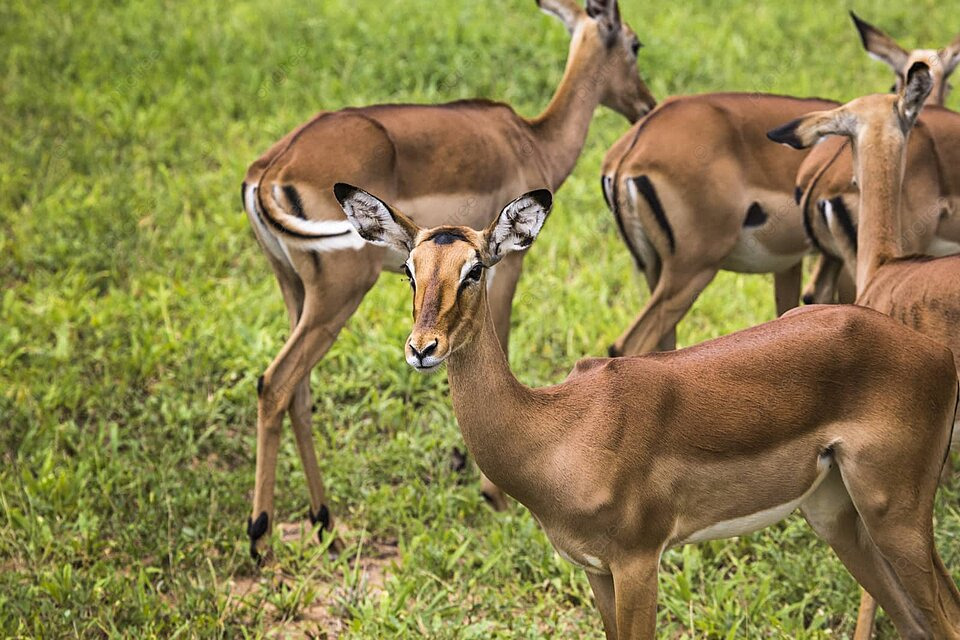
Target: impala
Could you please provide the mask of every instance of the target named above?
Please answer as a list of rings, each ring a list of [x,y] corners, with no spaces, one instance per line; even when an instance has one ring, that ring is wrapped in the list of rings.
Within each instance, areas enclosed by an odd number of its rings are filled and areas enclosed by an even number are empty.
[[[418,371],[434,371],[445,361],[453,407],[466,445],[486,476],[532,511],[560,555],[586,570],[608,638],[649,639],[655,635],[658,564],[663,550],[676,545],[743,534],[778,521],[799,507],[816,532],[830,544],[857,579],[880,597],[903,634],[921,629],[942,638],[960,638],[960,597],[935,548],[931,521],[939,469],[948,445],[959,389],[950,350],[875,311],[852,306],[811,306],[772,322],[683,350],[630,358],[597,358],[580,361],[564,382],[547,388],[528,388],[513,376],[497,335],[485,285],[491,269],[511,254],[529,246],[541,229],[552,205],[549,191],[531,192],[509,203],[484,231],[451,225],[426,229],[368,192],[340,183],[334,194],[361,237],[405,257],[413,287],[413,329],[405,345],[406,361]]]
[[[383,105],[321,113],[274,144],[248,171],[242,189],[245,210],[279,283],[289,315],[291,335],[258,382],[256,473],[252,512],[247,527],[253,557],[273,525],[275,471],[283,413],[289,413],[310,494],[310,519],[324,531],[332,531],[333,519],[328,507],[311,435],[310,371],[325,354],[382,270],[403,271],[405,256],[365,243],[347,222],[329,190],[336,180],[352,180],[403,204],[420,224],[434,225],[446,222],[481,228],[489,222],[490,211],[516,193],[538,187],[557,189],[571,172],[582,149],[595,108],[603,103],[634,122],[656,104],[635,68],[639,42],[631,28],[621,21],[616,0],[588,0],[585,11],[571,0],[539,0],[539,8],[560,18],[573,36],[564,75],[549,105],[537,118],[524,119],[505,104],[475,100],[439,105]],[[490,279],[490,298],[500,341],[507,347],[511,302],[521,269],[522,251],[505,260]],[[484,480],[484,492],[498,508],[505,504],[499,489]]]
[[[917,61],[925,62],[930,68],[933,84],[925,109],[910,138],[907,148],[907,165],[910,169],[904,181],[903,210],[904,250],[945,256],[960,251],[960,152],[960,114],[930,106],[942,107],[950,90],[949,77],[960,62],[960,34],[942,50],[922,49],[907,51],[883,31],[867,23],[851,12],[865,48],[871,56],[888,64],[897,76],[893,91],[900,90],[907,71]],[[843,138],[828,139],[810,151],[801,164],[797,181],[805,227],[811,240],[821,255],[814,270],[815,274],[803,295],[804,302],[851,301],[855,295],[840,271],[845,266],[850,277],[855,276],[858,199],[853,178],[853,161],[847,140]]]
[[[851,141],[856,180],[860,187],[860,214],[856,274],[856,303],[882,312],[950,347],[958,364],[960,357],[960,256],[935,258],[904,255],[901,240],[901,192],[910,130],[934,84],[934,76],[925,62],[916,62],[908,71],[897,95],[872,95],[860,98],[836,109],[809,114],[769,133],[771,139],[798,148],[807,148],[825,135],[843,136]],[[868,640],[877,604],[865,593],[862,600],[857,640]],[[897,604],[885,598],[886,594],[871,590],[867,588],[889,614]],[[915,611],[912,631],[931,631],[922,624],[922,612]],[[953,449],[960,449],[960,428],[953,424]],[[955,625],[960,625],[960,611],[947,608]],[[863,367],[874,366],[875,360],[864,360]],[[935,472],[942,466],[937,462],[929,469]],[[932,637],[960,637],[938,634]],[[907,635],[898,623],[901,634]]]
[[[777,315],[798,305],[802,260],[809,249],[793,190],[801,158],[769,144],[764,133],[785,119],[838,104],[828,101],[757,94],[718,93],[668,99],[619,139],[604,157],[602,185],[605,197],[639,269],[644,273],[651,290],[650,298],[632,325],[610,346],[610,355],[629,355],[674,348],[677,324],[720,269],[751,273],[775,273]]]

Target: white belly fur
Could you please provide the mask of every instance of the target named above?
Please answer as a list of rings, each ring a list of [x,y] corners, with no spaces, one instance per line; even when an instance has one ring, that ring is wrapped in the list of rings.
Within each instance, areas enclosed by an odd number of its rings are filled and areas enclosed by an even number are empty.
[[[677,544],[693,543],[745,535],[779,522],[796,510],[820,485],[832,468],[832,460],[827,457],[821,457],[818,461],[818,475],[808,490],[799,497],[792,501],[741,517],[716,523],[694,533],[681,541]]]
[[[794,254],[774,254],[769,251],[756,235],[762,227],[741,228],[736,245],[723,261],[721,265],[723,269],[741,273],[778,273],[790,268],[802,260],[805,252]]]

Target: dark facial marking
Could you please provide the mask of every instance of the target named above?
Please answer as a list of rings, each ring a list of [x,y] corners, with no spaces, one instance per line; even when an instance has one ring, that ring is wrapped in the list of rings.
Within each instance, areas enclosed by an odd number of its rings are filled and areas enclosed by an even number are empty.
[[[293,185],[285,185],[281,188],[289,201],[292,208],[291,213],[297,217],[306,220],[307,218],[303,207],[303,203],[297,190]]]
[[[768,217],[761,207],[756,201],[749,206],[743,226],[746,227],[755,227],[763,225],[767,221]]]
[[[652,183],[646,175],[643,175],[633,179],[639,192],[643,195],[651,209],[657,222],[667,237],[671,253],[675,253],[675,238],[671,227],[660,202]]]
[[[262,375],[258,377],[257,384],[257,393],[258,397],[262,396],[263,389],[264,383],[264,376]]]
[[[428,239],[433,240],[434,244],[442,245],[447,245],[459,240],[466,241],[466,237],[457,232],[442,231],[433,235]]]

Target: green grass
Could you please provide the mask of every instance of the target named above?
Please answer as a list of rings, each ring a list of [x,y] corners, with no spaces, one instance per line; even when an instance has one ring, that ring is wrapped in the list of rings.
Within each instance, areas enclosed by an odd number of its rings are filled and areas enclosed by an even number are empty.
[[[272,142],[319,109],[388,101],[430,102],[478,95],[508,101],[530,116],[545,105],[561,72],[567,48],[566,31],[526,0],[358,2],[83,2],[6,0],[0,8],[0,369],[0,637],[251,637],[279,633],[357,637],[507,638],[602,637],[584,576],[560,560],[523,508],[495,516],[483,505],[475,475],[450,471],[450,450],[460,442],[442,376],[417,376],[402,361],[401,346],[409,327],[407,284],[386,274],[312,376],[317,402],[314,425],[333,508],[344,524],[348,553],[332,563],[314,541],[274,539],[277,562],[259,575],[248,558],[244,529],[253,482],[256,378],[281,346],[288,326],[278,289],[240,210],[239,185],[247,164]],[[830,1],[763,4],[701,0],[684,3],[623,2],[622,12],[645,43],[639,65],[656,96],[717,90],[765,91],[846,99],[890,86],[890,72],[865,56],[843,8]],[[576,172],[562,189],[552,222],[529,256],[516,301],[511,360],[518,376],[531,385],[558,381],[582,355],[601,353],[635,315],[646,295],[596,186],[602,154],[628,126],[618,115],[600,111]],[[798,517],[749,537],[682,548],[665,554],[661,583],[659,634],[673,638],[824,638],[850,635],[857,601],[856,584]],[[770,277],[721,274],[679,328],[685,346],[773,318]],[[944,45],[960,25],[946,2],[860,2],[860,12],[910,45]],[[306,489],[289,430],[280,449],[278,520],[296,524],[306,516]],[[938,540],[947,564],[960,576],[960,482],[953,480],[938,499]],[[886,619],[880,637],[894,637]]]

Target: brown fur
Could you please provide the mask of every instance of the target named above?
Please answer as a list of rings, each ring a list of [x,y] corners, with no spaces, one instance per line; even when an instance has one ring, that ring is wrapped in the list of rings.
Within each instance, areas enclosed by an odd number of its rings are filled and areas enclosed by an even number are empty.
[[[901,194],[910,131],[933,84],[929,68],[918,62],[907,74],[907,80],[897,95],[873,95],[859,98],[834,110],[810,114],[771,133],[771,137],[796,147],[808,147],[825,135],[846,136],[851,142],[854,161],[854,174],[860,187],[860,226],[856,266],[857,304],[878,310],[950,347],[956,361],[960,359],[960,256],[941,258],[904,256],[902,247]],[[952,578],[937,566],[938,586],[931,591],[929,627],[896,625],[902,636],[960,638],[960,595]],[[870,637],[876,605],[866,594],[862,599],[856,638],[864,640]],[[869,590],[887,610],[882,593]],[[934,625],[933,610],[942,622]],[[936,464],[932,471],[939,473],[941,464]]]
[[[895,92],[900,90],[907,71],[916,61],[929,65],[933,86],[925,102],[927,107],[908,144],[908,172],[904,186],[904,242],[909,251],[928,252],[934,236],[954,242],[960,241],[960,219],[956,213],[960,198],[960,121],[952,112],[928,107],[942,107],[951,89],[949,78],[960,60],[960,35],[941,50],[923,49],[906,50],[887,34],[851,13],[865,48],[871,56],[889,65],[896,75]],[[803,295],[805,301],[821,303],[852,301],[856,293],[847,280],[855,277],[856,249],[843,234],[834,234],[818,211],[820,204],[841,197],[854,222],[858,219],[856,188],[852,181],[852,159],[847,141],[838,139],[826,141],[812,150],[804,160],[798,173],[797,183],[803,194],[802,208],[807,230],[821,254],[814,269],[815,274],[825,274],[811,280]],[[951,249],[933,247],[940,256]],[[846,272],[840,271],[840,260],[846,267]]]
[[[799,295],[801,261],[809,246],[794,197],[795,176],[803,157],[769,144],[764,133],[785,118],[836,105],[828,101],[767,95],[719,93],[669,99],[635,125],[608,151],[603,164],[603,177],[613,188],[611,205],[628,245],[642,264],[652,293],[648,302],[632,325],[615,342],[610,353],[632,355],[675,345],[675,325],[721,268],[744,272],[777,271],[778,314],[796,306]],[[674,231],[676,247],[672,246],[647,201],[630,189],[629,181],[647,175],[661,201],[666,219]],[[743,226],[749,209],[756,202],[768,218],[757,228]],[[647,241],[653,249],[645,255],[641,247]]]
[[[464,284],[462,275],[476,264],[491,266],[542,224],[550,204],[537,208],[528,195],[511,203],[485,231],[458,228],[459,239],[441,245],[429,239],[435,231],[410,230],[411,222],[394,209],[379,228],[350,218],[369,240],[412,247],[408,262],[416,276],[413,329],[406,345],[407,361],[420,368],[446,362],[453,407],[467,446],[486,475],[531,510],[558,551],[586,568],[608,638],[649,639],[655,638],[657,571],[661,553],[711,526],[805,498],[799,508],[860,581],[878,594],[900,631],[923,630],[937,638],[956,637],[936,607],[941,580],[948,579],[933,544],[932,514],[938,467],[946,449],[957,398],[957,379],[950,350],[880,314],[854,305],[809,307],[772,322],[682,350],[630,358],[582,360],[562,384],[529,389],[513,376],[494,329],[483,280]],[[432,343],[438,345],[427,363],[414,357]],[[507,235],[507,245],[491,239]]]
[[[561,17],[573,35],[565,73],[549,106],[533,120],[520,117],[507,105],[481,100],[461,101],[443,105],[381,105],[321,113],[280,140],[250,167],[245,178],[246,211],[282,289],[291,322],[291,336],[264,374],[257,419],[257,467],[251,521],[267,513],[268,532],[273,523],[275,468],[283,412],[289,411],[310,490],[311,514],[325,504],[325,494],[311,438],[309,375],[383,269],[400,270],[393,254],[378,247],[324,249],[322,245],[344,235],[304,234],[303,226],[320,221],[345,227],[344,217],[330,189],[338,180],[356,183],[411,210],[415,220],[430,227],[447,222],[481,229],[508,195],[538,187],[558,188],[572,170],[582,148],[594,110],[602,102],[634,121],[656,104],[637,72],[633,30],[619,20],[614,0],[596,3],[594,18],[570,0],[541,0],[540,7]],[[500,339],[507,346],[511,303],[524,255],[518,252],[499,266],[490,293]],[[506,506],[501,492],[484,480],[484,490],[499,509]],[[252,539],[253,554],[269,536]],[[287,194],[297,194],[293,203]]]

